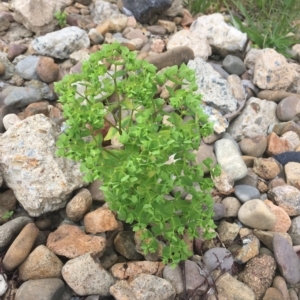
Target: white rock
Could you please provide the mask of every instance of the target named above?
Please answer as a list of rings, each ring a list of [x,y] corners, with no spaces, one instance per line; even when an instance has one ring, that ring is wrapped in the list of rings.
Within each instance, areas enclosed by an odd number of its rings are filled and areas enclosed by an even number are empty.
[[[27,118],[20,123],[16,124],[8,129],[0,138],[0,169],[7,186],[13,189],[15,196],[31,216],[39,216],[44,213],[56,210],[64,207],[72,192],[84,185],[81,172],[80,171],[79,164],[67,159],[55,156],[56,147],[55,143],[57,138],[60,133],[60,127],[51,120],[42,114],[38,114]]]
[[[37,53],[41,55],[48,56],[60,59],[64,59],[69,58],[70,54],[83,48],[88,48],[90,45],[90,41],[88,36],[86,32],[78,27],[73,26],[71,27],[67,27],[57,31],[52,32],[40,37],[34,39],[31,44],[33,48]]]
[[[112,16],[119,15],[120,13],[118,8],[116,4],[108,3],[110,2],[99,0],[95,0],[97,1],[92,1],[95,3],[95,7],[91,12],[91,14],[93,18],[93,22],[96,24],[100,23],[112,17]]]
[[[218,51],[221,55],[225,57],[229,52],[241,51],[243,48],[247,40],[247,36],[246,34],[227,24],[224,20],[223,16],[218,13],[213,14],[199,17],[191,24],[190,30],[206,36],[207,39],[212,48]]]
[[[176,33],[170,37],[170,39],[167,45],[167,49],[169,50],[180,46],[186,46],[192,49],[194,53],[195,57],[200,57],[204,59],[205,60],[209,59],[208,58],[212,53],[211,47],[210,46],[205,36],[189,30],[181,30]]]
[[[0,296],[2,296],[6,293],[8,286],[6,279],[7,279],[5,274],[0,274]]]
[[[54,16],[57,11],[62,11],[65,5],[63,1],[34,0],[11,0],[11,6],[15,12],[14,17],[15,21],[24,25],[28,29],[36,33],[40,33],[44,34],[50,32],[54,30],[58,23]]]
[[[3,123],[4,128],[7,130],[12,126],[16,124],[21,122],[20,118],[15,114],[8,114],[4,116],[2,121]]]
[[[237,101],[232,95],[228,85],[227,80],[222,78],[218,72],[214,70],[212,66],[204,61],[202,58],[198,57],[188,62],[188,67],[195,70],[196,76],[196,82],[198,86],[198,92],[203,95],[202,99],[204,103],[217,109],[223,114],[235,111],[237,107]]]

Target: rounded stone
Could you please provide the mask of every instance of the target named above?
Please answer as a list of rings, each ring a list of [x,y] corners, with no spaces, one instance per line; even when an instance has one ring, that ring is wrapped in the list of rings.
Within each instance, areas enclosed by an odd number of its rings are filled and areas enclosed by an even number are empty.
[[[258,189],[252,186],[242,184],[235,186],[235,192],[234,190],[235,195],[238,199],[239,200],[244,203],[249,200],[254,199],[259,199],[260,197],[260,193]]]
[[[12,271],[26,259],[30,252],[39,232],[38,228],[36,227],[34,223],[30,223],[25,226],[22,230],[9,248],[4,257],[3,261],[3,265],[4,269],[8,271]]]
[[[264,179],[269,180],[275,178],[280,172],[280,166],[277,162],[277,161],[271,158],[258,158],[254,160],[253,171],[259,176]]]
[[[15,68],[17,74],[26,80],[37,80],[39,79],[37,74],[36,72],[36,68],[38,63],[39,57],[31,55],[24,58],[18,62]]]
[[[296,216],[298,217],[293,218],[291,222],[291,225],[288,231],[288,232],[292,239],[293,243],[293,245],[300,245],[300,216]]]
[[[0,60],[0,76],[4,75],[5,73],[5,66]]]
[[[239,143],[240,148],[244,155],[252,156],[257,157],[261,157],[265,151],[267,147],[267,138],[264,136],[256,136],[258,137],[248,138],[243,138]]]
[[[44,245],[41,245],[34,249],[24,262],[19,266],[19,276],[20,280],[25,281],[33,279],[52,278],[60,278],[61,274],[61,270],[64,264],[59,260],[57,256]]]
[[[224,58],[223,63],[223,68],[230,74],[234,74],[239,75],[243,74],[246,70],[246,67],[242,60],[239,57],[231,55],[228,55]]]
[[[300,111],[300,98],[297,96],[292,95],[294,96],[289,96],[281,100],[277,106],[276,111],[277,116],[280,121],[289,121],[293,119]]]
[[[289,293],[286,282],[285,282],[284,278],[280,276],[276,276],[273,281],[272,286],[273,287],[280,291],[283,297],[283,299],[289,299]]]
[[[55,63],[53,59],[49,57],[40,57],[37,63],[36,72],[39,77],[43,82],[47,83],[51,83],[57,80],[59,72],[59,66]]]
[[[227,197],[223,199],[221,203],[225,206],[225,217],[236,217],[238,216],[238,212],[241,206],[241,204],[239,200],[237,198],[233,197]]]
[[[258,199],[253,199],[244,203],[241,207],[238,213],[238,219],[245,225],[255,229],[267,230],[273,228],[276,222],[276,216],[271,210],[262,200]]]

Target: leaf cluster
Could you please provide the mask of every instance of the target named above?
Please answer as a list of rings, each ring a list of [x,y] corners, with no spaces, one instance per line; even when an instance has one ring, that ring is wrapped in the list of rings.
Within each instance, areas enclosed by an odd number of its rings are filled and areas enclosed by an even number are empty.
[[[91,182],[98,179],[103,182],[102,190],[111,209],[117,212],[119,219],[133,225],[133,231],[142,230],[143,250],[145,254],[157,250],[158,239],[166,243],[162,255],[164,261],[176,264],[192,255],[183,239],[185,233],[191,240],[198,235],[197,228],[202,228],[206,238],[213,237],[213,202],[210,192],[214,184],[210,177],[205,177],[203,169],[204,165],[215,175],[219,173],[219,168],[210,168],[210,160],[204,161],[200,164],[196,164],[194,150],[199,148],[201,137],[213,132],[211,124],[201,108],[201,96],[197,91],[198,87],[195,82],[195,73],[185,65],[171,67],[157,73],[155,66],[143,60],[138,60],[135,54],[119,44],[103,45],[102,50],[91,55],[89,60],[83,62],[82,73],[68,75],[54,86],[60,96],[59,100],[62,104],[67,126],[57,141],[58,155],[64,156],[81,163],[81,169],[85,174],[85,180]],[[163,99],[158,96],[159,87],[170,81],[175,84],[174,89],[165,85],[170,95],[168,99]],[[106,142],[117,138],[120,147],[102,146]],[[100,134],[106,123],[111,127],[106,135]],[[185,192],[174,192],[174,186]]]
[[[60,28],[64,28],[66,25],[66,13],[59,11],[57,11],[54,15],[56,20],[57,20],[60,27]]]

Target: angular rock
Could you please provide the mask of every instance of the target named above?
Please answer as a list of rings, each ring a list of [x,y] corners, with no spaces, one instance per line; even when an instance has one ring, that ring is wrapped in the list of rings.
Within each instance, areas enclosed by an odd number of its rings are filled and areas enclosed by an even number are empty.
[[[64,256],[70,258],[74,258],[82,255],[86,253],[90,253],[99,257],[103,254],[106,246],[106,241],[104,237],[98,236],[91,236],[87,235],[80,230],[78,226],[68,225],[64,224],[64,225],[59,226],[57,230],[49,234],[47,242],[47,247],[55,253],[55,254]]]
[[[102,296],[110,296],[109,289],[115,282],[115,281],[109,272],[103,269],[98,258],[92,256],[92,255],[88,253],[75,258],[70,260],[63,266],[62,271],[62,275],[67,284],[80,296],[95,294]]]
[[[280,173],[280,166],[274,159],[270,158],[257,158],[255,159],[254,160],[253,171],[259,176],[264,179],[268,180],[273,179]]]
[[[36,33],[44,34],[53,31],[57,25],[57,22],[54,17],[55,13],[62,10],[64,6],[63,1],[59,1],[35,0],[12,0],[11,3],[12,7],[15,11],[14,18],[17,22],[22,24],[28,29]]]
[[[211,48],[205,36],[196,33],[189,30],[181,30],[171,36],[169,41],[167,45],[167,49],[170,50],[179,46],[186,46],[193,50],[195,57],[199,57],[205,60],[209,59],[208,58],[212,53]]]
[[[221,170],[221,174],[212,178],[213,181],[216,189],[221,193],[226,195],[232,193],[234,185],[234,182],[232,178],[223,170]]]
[[[253,290],[256,295],[256,298],[259,299],[264,295],[266,291],[271,285],[275,276],[276,267],[276,263],[274,259],[270,256],[266,255],[260,255],[251,259],[246,265],[245,269],[238,275],[238,279],[246,284]]]
[[[283,133],[281,137],[281,139],[285,140],[287,141],[289,145],[289,149],[293,151],[297,149],[299,147],[300,143],[300,141],[298,133],[293,131],[288,131],[284,133]]]
[[[285,165],[284,169],[286,177],[286,182],[287,184],[295,187],[298,189],[300,189],[300,177],[299,179],[300,171],[300,163],[294,162],[290,162]]]
[[[40,245],[31,252],[27,258],[19,267],[19,276],[20,280],[24,281],[36,279],[51,278],[61,278],[61,272],[63,265],[62,261],[51,251],[44,245]]]
[[[219,110],[207,105],[205,106],[203,106],[203,112],[207,115],[209,116],[208,121],[213,123],[213,129],[215,134],[219,135],[225,132],[229,125],[229,123],[228,121],[222,114]]]
[[[283,276],[287,283],[292,284],[297,284],[300,280],[300,264],[299,259],[292,246],[286,239],[279,235],[275,233],[273,241],[273,246],[275,258],[278,265],[279,270],[282,276]]]
[[[217,159],[218,162],[223,170],[235,181],[240,179],[246,176],[247,172],[247,167],[243,161],[241,157],[241,156],[237,150],[235,145],[231,140],[227,139],[222,139],[215,142],[215,151]]]
[[[197,92],[203,95],[202,99],[204,103],[217,109],[223,114],[230,113],[237,109],[237,101],[232,95],[228,85],[227,81],[221,77],[219,73],[215,71],[211,65],[207,63],[200,57],[196,57],[195,59],[188,62],[188,67],[195,71],[196,75],[196,82],[198,86],[198,90]]]
[[[240,228],[237,224],[233,223],[226,222],[225,220],[221,220],[221,221],[217,228],[218,233],[221,240],[225,245],[228,245],[232,243],[237,236],[239,232]]]
[[[259,136],[267,136],[267,133],[269,126],[279,122],[276,115],[276,108],[277,104],[273,102],[265,100],[261,100],[257,98],[251,97],[246,103],[240,115],[237,116],[231,123],[227,131],[235,140],[239,141],[245,138],[253,138]]]
[[[247,226],[251,227],[251,228],[264,230],[265,229],[271,229],[274,225],[276,222],[276,216],[270,209],[262,200],[258,199],[254,199],[246,202],[242,205],[238,213],[238,217],[240,221],[241,222]]]
[[[276,133],[272,132],[271,132],[268,137],[268,140],[267,153],[269,156],[278,155],[278,154],[293,150],[290,146],[288,141],[283,139],[276,135]]]
[[[72,26],[71,27],[67,27],[57,31],[49,33],[43,36],[34,39],[31,44],[34,50],[40,55],[52,57],[60,59],[64,59],[69,58],[70,54],[74,52],[83,48],[89,48],[90,44],[89,38],[86,32],[78,27]]]
[[[12,271],[26,259],[29,254],[38,235],[39,230],[34,223],[29,223],[24,227],[7,251],[2,262],[4,269],[8,271]]]
[[[283,186],[278,186],[269,190],[268,194],[268,198],[271,200],[275,201],[275,203],[286,211],[289,216],[296,216],[300,215],[300,191],[295,187],[288,185],[281,185]]]
[[[119,10],[116,4],[113,4],[106,1],[98,0],[93,2],[95,2],[95,7],[91,12],[91,14],[93,18],[93,22],[96,24],[102,23],[103,22],[112,17],[116,16],[120,14]]]
[[[258,238],[254,235],[251,233],[249,234],[247,229],[247,233],[246,235],[242,235],[242,230],[241,228],[240,233],[240,234],[243,245],[240,249],[238,249],[236,254],[234,258],[234,261],[240,264],[243,264],[247,262],[251,259],[255,257],[259,254],[260,246],[260,242]]]
[[[286,58],[281,54],[277,53],[274,49],[266,48],[261,51],[256,58],[254,72],[253,83],[261,89],[274,90],[278,90],[282,89],[286,90],[292,83],[296,75],[295,71],[286,60]]]
[[[28,48],[28,46],[23,44],[20,44],[12,43],[10,44],[9,45],[9,50],[8,48],[7,58],[11,61],[13,61],[15,57],[19,56],[19,55],[24,53]]]
[[[15,209],[17,202],[17,200],[12,190],[10,189],[0,194],[0,206],[1,206],[5,208],[10,211]]]
[[[235,28],[229,25],[224,21],[224,17],[219,13],[212,14],[198,17],[191,25],[190,30],[199,34],[205,35],[208,41],[212,48],[218,52],[224,57],[231,52],[241,51],[246,43],[247,38],[246,34],[241,32]]]
[[[60,127],[50,119],[41,114],[27,118],[18,124],[9,128],[0,138],[0,150],[2,153],[0,160],[0,168],[6,183],[14,192],[17,198],[31,216],[35,216],[64,207],[70,195],[75,189],[80,188],[84,184],[78,163],[72,161],[55,155],[56,148],[55,143],[57,138],[60,133]]]

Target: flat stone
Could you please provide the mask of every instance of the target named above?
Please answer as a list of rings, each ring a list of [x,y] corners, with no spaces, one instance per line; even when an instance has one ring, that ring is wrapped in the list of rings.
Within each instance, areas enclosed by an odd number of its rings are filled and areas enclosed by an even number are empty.
[[[103,269],[98,258],[93,256],[89,253],[85,254],[77,257],[70,260],[63,266],[62,271],[62,275],[67,284],[68,284],[75,293],[81,296],[96,294],[102,296],[110,296],[109,288],[115,283],[115,281],[109,272]]]
[[[39,79],[37,74],[36,72],[36,68],[38,63],[39,57],[30,55],[31,56],[27,56],[21,60],[16,64],[15,69],[16,73],[24,79],[29,80],[37,80]]]
[[[24,114],[25,118],[38,114],[43,114],[48,117],[49,113],[48,109],[49,103],[48,101],[40,101],[42,102],[37,102],[29,104],[24,111]]]
[[[78,256],[82,255],[86,253],[90,253],[99,257],[103,254],[106,246],[106,241],[104,237],[98,236],[91,236],[87,235],[80,230],[79,227],[65,224],[58,227],[56,231],[50,233],[47,242],[47,247],[55,253],[55,254],[64,256],[70,258],[74,258]]]
[[[234,193],[237,198],[243,203],[244,203],[249,200],[253,199],[257,199],[260,198],[260,193],[258,189],[252,186],[241,184],[235,186],[235,190]]]
[[[210,273],[215,270],[218,269],[224,269],[226,273],[227,272],[231,273],[231,269],[234,261],[231,252],[225,248],[223,248],[216,247],[208,250],[204,253],[203,258],[203,263],[205,264],[206,268]]]
[[[24,281],[36,279],[51,278],[61,278],[61,272],[63,265],[62,261],[51,251],[44,245],[40,245],[33,250],[26,259],[19,267],[19,276],[20,280]]]
[[[279,234],[280,235],[284,238],[292,245],[292,240],[291,236],[287,233],[283,233],[270,231],[254,230],[253,232],[256,237],[270,250],[273,252],[273,239],[275,234]]]
[[[185,260],[184,263],[185,268],[186,272],[186,289],[188,293],[194,292],[194,295],[199,296],[200,293],[201,295],[201,287],[205,282],[205,277],[200,274],[201,269],[200,268],[196,263],[190,260]]]

